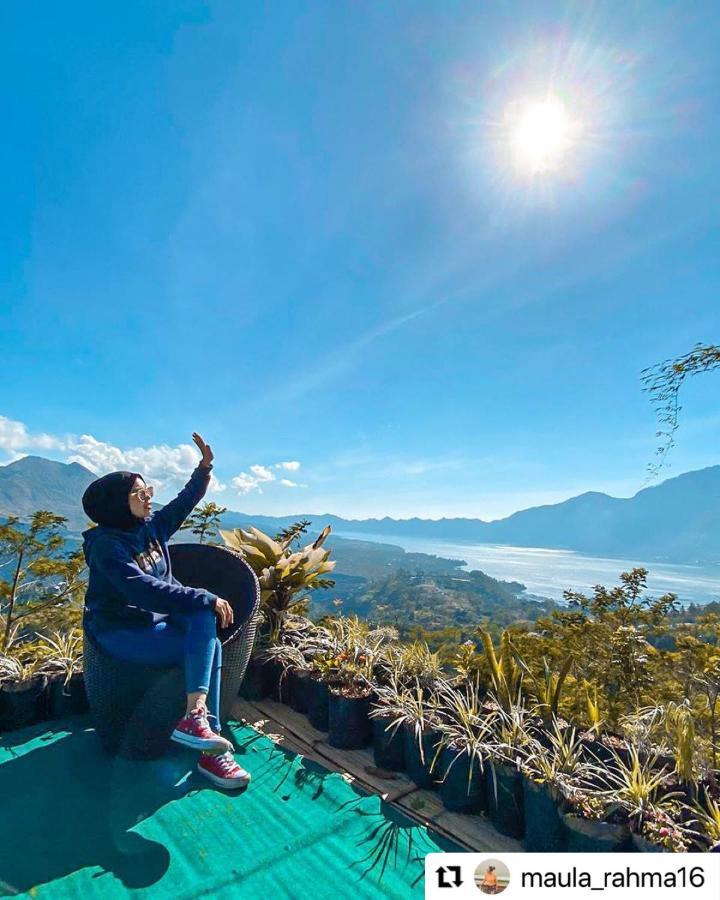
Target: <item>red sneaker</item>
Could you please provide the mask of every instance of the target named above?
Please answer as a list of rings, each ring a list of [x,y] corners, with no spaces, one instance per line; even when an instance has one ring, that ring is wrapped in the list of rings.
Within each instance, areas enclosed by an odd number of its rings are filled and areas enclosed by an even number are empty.
[[[171,739],[185,746],[201,750],[216,750],[224,752],[232,749],[232,745],[223,737],[212,730],[209,725],[206,711],[199,709],[193,711],[179,721],[171,735]]]
[[[203,754],[198,763],[198,770],[214,783],[221,787],[232,789],[237,789],[247,785],[252,776],[237,764],[231,752],[227,752],[219,755]]]

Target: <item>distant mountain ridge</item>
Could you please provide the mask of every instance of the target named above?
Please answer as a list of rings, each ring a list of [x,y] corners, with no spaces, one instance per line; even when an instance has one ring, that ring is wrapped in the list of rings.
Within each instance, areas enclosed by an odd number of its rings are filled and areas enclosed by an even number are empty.
[[[251,524],[272,533],[299,519],[311,519],[314,530],[330,523],[336,531],[392,537],[414,537],[452,542],[504,544],[514,546],[574,550],[592,556],[621,557],[684,563],[720,564],[720,465],[678,475],[655,486],[642,489],[633,498],[615,498],[600,492],[588,492],[559,503],[525,509],[492,523],[470,518],[448,518],[437,520],[392,518],[352,520],[332,515],[299,514],[279,517],[228,512],[223,518],[223,527],[232,528]],[[0,516],[17,515],[24,519],[37,509],[47,509],[67,517],[69,530],[78,532],[88,525],[80,504],[81,493],[96,476],[78,463],[65,464],[30,455],[0,468]]]

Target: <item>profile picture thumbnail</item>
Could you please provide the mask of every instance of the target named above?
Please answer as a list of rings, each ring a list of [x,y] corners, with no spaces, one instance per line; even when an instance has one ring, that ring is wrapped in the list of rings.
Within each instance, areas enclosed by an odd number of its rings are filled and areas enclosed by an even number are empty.
[[[488,859],[483,861],[476,867],[474,877],[476,887],[484,894],[488,894],[492,895],[501,894],[508,886],[510,879],[510,872],[508,866],[500,860],[494,859]]]

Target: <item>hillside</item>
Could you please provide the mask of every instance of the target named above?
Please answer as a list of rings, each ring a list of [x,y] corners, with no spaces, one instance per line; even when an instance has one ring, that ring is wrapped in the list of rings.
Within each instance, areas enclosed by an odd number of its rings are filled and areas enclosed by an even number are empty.
[[[353,520],[327,514],[298,513],[290,516],[275,517],[229,512],[222,518],[225,529],[252,524],[272,534],[300,518],[311,520],[315,529],[330,523],[336,531],[386,536],[411,537],[471,543],[496,543],[514,546],[575,550],[592,556],[629,557],[680,563],[720,564],[720,466],[685,473],[638,492],[633,498],[615,498],[600,492],[588,492],[559,503],[521,510],[505,518],[490,522],[466,517],[435,520],[389,518]],[[66,464],[30,456],[0,468],[0,517],[12,514],[24,517],[40,507],[67,516],[69,530],[79,532],[87,525],[80,503],[82,492],[95,476],[78,464]]]

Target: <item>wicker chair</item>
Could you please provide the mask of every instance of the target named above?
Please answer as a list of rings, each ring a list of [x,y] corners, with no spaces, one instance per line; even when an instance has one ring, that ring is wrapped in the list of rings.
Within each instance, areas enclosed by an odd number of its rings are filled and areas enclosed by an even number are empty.
[[[173,727],[185,710],[184,674],[181,666],[163,667],[134,664],[111,657],[91,635],[84,632],[84,675],[89,704],[100,741],[105,752],[131,759],[154,759],[163,755],[167,748]],[[198,544],[178,543],[169,546],[173,574],[182,584],[208,590],[228,600],[234,611],[234,623],[230,628],[218,631],[223,647],[221,685],[221,716],[224,721],[229,714],[245,673],[254,641],[260,598],[258,581],[250,566],[235,552],[226,547]]]

